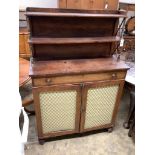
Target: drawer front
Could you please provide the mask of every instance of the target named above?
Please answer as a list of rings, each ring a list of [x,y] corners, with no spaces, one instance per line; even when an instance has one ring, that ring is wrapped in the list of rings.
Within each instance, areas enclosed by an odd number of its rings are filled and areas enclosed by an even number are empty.
[[[90,82],[97,81],[112,80],[125,79],[126,73],[126,71],[122,71],[120,72],[115,72],[99,73],[90,74],[76,75],[60,76],[56,77],[42,78],[34,78],[33,81],[33,86],[46,86],[56,84],[62,84],[73,83]]]

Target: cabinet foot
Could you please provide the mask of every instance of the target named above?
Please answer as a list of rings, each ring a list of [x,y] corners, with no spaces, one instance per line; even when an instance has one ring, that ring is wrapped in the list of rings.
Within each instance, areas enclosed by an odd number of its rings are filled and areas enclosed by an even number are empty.
[[[113,127],[109,128],[108,129],[108,133],[111,133],[113,131]]]
[[[45,143],[45,140],[39,140],[39,144],[42,145]]]
[[[123,125],[123,126],[125,129],[129,129],[129,127],[130,127],[128,122],[124,122]]]

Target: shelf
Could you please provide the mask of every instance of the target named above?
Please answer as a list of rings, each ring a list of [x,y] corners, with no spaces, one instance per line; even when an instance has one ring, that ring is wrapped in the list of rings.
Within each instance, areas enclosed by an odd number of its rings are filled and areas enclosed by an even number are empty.
[[[95,18],[99,17],[100,19],[100,17],[107,18],[123,18],[127,16],[123,14],[98,14],[84,13],[86,14],[78,13],[56,13],[42,12],[28,12],[27,11],[26,16],[47,16],[51,17],[49,16],[56,17],[97,17]]]
[[[78,44],[93,43],[101,43],[112,42],[116,42],[120,41],[120,37],[118,36],[114,36],[110,37],[89,37],[85,38],[87,37],[81,38],[31,38],[29,41],[30,44]]]

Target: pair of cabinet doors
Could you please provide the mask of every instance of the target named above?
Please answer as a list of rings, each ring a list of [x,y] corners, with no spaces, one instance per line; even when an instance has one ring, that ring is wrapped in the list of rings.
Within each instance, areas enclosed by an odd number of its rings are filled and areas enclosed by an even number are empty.
[[[84,132],[98,129],[112,127],[115,119],[122,90],[124,84],[124,80],[116,80],[118,81],[100,82],[95,82],[79,84],[70,84],[49,86],[43,87],[33,88],[34,99],[35,103],[35,107],[37,120],[38,134],[39,138],[45,138],[68,134]]]
[[[118,8],[118,2],[120,1],[116,0],[59,0],[59,8],[77,9],[93,9],[91,10],[105,9],[106,5],[107,7],[107,9],[113,10],[117,10]]]

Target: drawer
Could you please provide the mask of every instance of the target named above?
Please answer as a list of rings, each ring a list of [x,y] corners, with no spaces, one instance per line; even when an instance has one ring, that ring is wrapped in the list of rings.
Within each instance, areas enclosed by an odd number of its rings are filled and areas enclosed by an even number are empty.
[[[126,73],[125,71],[118,71],[120,72],[115,72],[99,73],[89,74],[75,75],[71,75],[61,76],[45,78],[32,78],[33,86],[46,86],[56,84],[68,84],[73,83],[90,82],[97,81],[112,80],[125,79]]]

